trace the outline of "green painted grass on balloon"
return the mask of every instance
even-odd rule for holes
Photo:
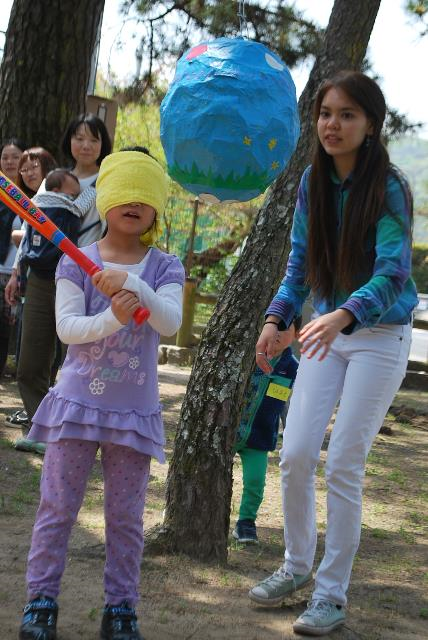
[[[207,173],[202,172],[194,162],[190,171],[182,168],[177,165],[172,166],[168,170],[171,177],[181,184],[197,184],[219,188],[230,189],[242,188],[243,189],[258,189],[263,192],[272,181],[272,176],[269,177],[268,172],[258,173],[252,172],[248,166],[243,175],[236,174],[233,170],[225,177],[218,174],[213,175],[211,167]]]

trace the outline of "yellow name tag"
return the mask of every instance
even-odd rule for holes
[[[284,401],[288,400],[291,392],[290,388],[271,382],[267,390],[266,395],[273,398]]]

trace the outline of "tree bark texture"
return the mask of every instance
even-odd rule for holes
[[[48,2],[41,0],[14,0],[7,31],[3,58],[0,70],[0,136],[2,140],[15,136],[24,140],[28,146],[40,145],[48,149],[61,162],[59,150],[61,139],[69,120],[85,110],[85,100],[91,65],[91,57],[95,46],[105,0],[52,0]]]
[[[183,403],[167,484],[167,504],[165,524],[169,543],[173,549],[203,560],[226,562],[232,488],[233,446],[246,386],[254,365],[254,351],[263,315],[283,276],[289,251],[289,236],[298,186],[302,172],[309,162],[313,133],[311,112],[315,93],[321,81],[342,69],[360,69],[381,0],[336,0],[325,35],[323,48],[315,62],[307,84],[299,102],[301,122],[301,134],[297,148],[288,166],[270,190],[254,224],[241,257],[222,291],[213,315],[203,335]]]

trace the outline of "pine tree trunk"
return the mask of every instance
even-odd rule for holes
[[[0,139],[16,136],[24,140],[28,146],[40,145],[52,152],[57,159],[61,160],[59,150],[61,137],[70,119],[85,110],[85,100],[91,65],[91,57],[95,46],[105,0],[53,0],[46,2],[39,0],[14,0],[7,31],[3,58],[0,70]]]
[[[299,103],[302,131],[296,151],[289,165],[271,189],[251,231],[242,256],[226,284],[201,342],[182,407],[168,479],[165,526],[169,545],[175,550],[203,560],[226,562],[232,488],[233,445],[245,388],[254,364],[254,348],[261,327],[262,317],[283,275],[289,250],[288,241],[297,190],[301,175],[309,160],[313,133],[311,113],[314,95],[320,82],[340,69],[360,69],[381,0],[362,0],[355,2],[336,0],[325,35],[323,47],[315,63]]]

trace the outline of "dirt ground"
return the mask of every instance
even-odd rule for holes
[[[399,392],[385,424],[392,433],[378,436],[369,458],[366,482],[361,545],[355,562],[350,591],[346,626],[330,635],[337,640],[420,640],[428,638],[428,508],[428,489],[426,459],[428,444],[428,392]],[[267,609],[252,605],[247,597],[248,588],[280,566],[283,553],[282,518],[279,484],[278,455],[277,450],[270,457],[265,498],[258,521],[259,546],[245,547],[231,540],[228,568],[200,564],[185,557],[156,555],[149,550],[142,565],[140,619],[145,640],[229,640],[283,640],[296,637],[292,631],[292,622],[303,609],[311,590],[302,591],[284,607]],[[25,601],[25,565],[38,498],[38,487],[42,460],[39,456],[15,451],[12,444],[20,432],[5,426],[5,416],[21,406],[16,384],[11,378],[0,383],[0,640],[16,640],[21,608]],[[69,557],[63,581],[58,628],[60,640],[97,639],[102,610],[103,534],[101,467],[96,463],[78,522],[71,537]],[[189,370],[164,365],[160,367],[161,392],[168,440],[167,447],[169,457]],[[162,520],[167,465],[152,464],[144,525],[148,531]],[[322,549],[325,527],[325,495],[323,477],[324,449],[318,472],[318,506],[319,538],[317,563]],[[235,523],[241,488],[241,467],[236,461],[231,526]]]

